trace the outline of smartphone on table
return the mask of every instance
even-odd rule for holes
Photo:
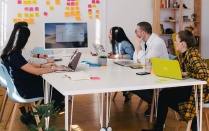
[[[136,75],[144,75],[151,74],[149,72],[137,72]]]

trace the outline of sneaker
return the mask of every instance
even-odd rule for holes
[[[25,114],[22,114],[20,117],[21,122],[26,125],[27,125],[31,122],[30,121],[35,117],[31,115],[31,112],[29,112]]]
[[[197,117],[195,116],[192,121],[191,130],[193,131],[197,131]]]
[[[151,108],[148,107],[146,111],[144,113],[145,116],[150,116]]]
[[[126,97],[125,98],[124,103],[129,103],[130,101],[130,93],[128,92],[122,96]]]

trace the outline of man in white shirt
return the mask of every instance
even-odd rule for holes
[[[152,33],[152,26],[147,22],[141,22],[137,24],[135,32],[136,34],[136,36],[133,43],[134,43],[135,50],[133,59],[143,65],[145,65],[145,59],[149,59],[152,57],[164,58],[168,59],[169,58],[167,49],[164,40],[154,33]],[[153,90],[139,90],[135,91],[130,91],[133,93],[137,95],[142,99],[148,103],[148,107],[144,114],[144,115],[148,116],[150,115],[151,107],[152,100]]]

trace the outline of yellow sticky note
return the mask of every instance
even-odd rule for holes
[[[20,13],[18,13],[18,17],[21,18],[22,16],[22,14]]]
[[[34,14],[36,15],[34,16],[39,17],[39,13],[38,12]]]
[[[76,10],[80,10],[80,8],[78,6],[74,8],[76,8]]]
[[[90,11],[87,13],[90,15],[92,15],[92,12]]]
[[[29,19],[23,19],[23,21],[28,23]]]
[[[80,11],[76,11],[75,14],[76,16],[80,16]]]
[[[89,19],[93,19],[93,16],[89,16]]]
[[[71,11],[74,11],[74,7],[71,7]]]
[[[96,4],[92,4],[92,7],[95,8],[96,8]]]
[[[95,18],[98,19],[99,19],[99,15],[95,15]]]
[[[46,5],[50,5],[50,1],[46,1]]]
[[[34,19],[29,19],[28,22],[28,24],[34,24]]]
[[[78,6],[79,4],[80,3],[76,1],[75,4],[75,6]]]
[[[30,18],[34,18],[34,14],[30,14]]]
[[[55,4],[58,5],[60,4],[60,0],[55,0]]]
[[[52,6],[50,6],[50,10],[54,10],[54,7]]]
[[[100,11],[98,10],[96,10],[96,14],[99,14]]]
[[[74,16],[74,12],[70,12],[70,14],[69,12],[70,16]]]
[[[26,13],[25,12],[24,17],[28,17],[28,13]]]
[[[76,21],[81,21],[81,18],[80,17],[76,17]]]
[[[65,17],[69,17],[70,15],[70,13],[69,12],[65,12],[64,16],[65,14]]]
[[[28,0],[28,4],[32,4],[32,1],[30,0]]]
[[[13,19],[13,23],[17,23],[17,19]]]
[[[37,4],[37,1],[35,0],[33,0],[33,4]]]
[[[100,68],[107,68],[107,66],[100,66]]]
[[[28,3],[28,1],[24,1],[23,4],[27,5]]]
[[[70,8],[68,7],[66,7],[66,10],[70,10]]]

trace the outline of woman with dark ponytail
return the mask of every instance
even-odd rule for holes
[[[195,108],[195,90],[193,86],[189,86],[185,87],[171,88],[166,88],[161,91],[159,95],[158,104],[158,108],[157,112],[158,116],[155,124],[153,129],[144,129],[141,131],[163,131],[163,127],[167,114],[168,110],[168,106],[177,112],[178,112],[182,119],[183,120],[188,122],[188,121],[193,119],[191,127],[192,131],[197,131],[196,106]],[[209,70],[205,61],[202,57],[201,55],[195,47],[196,42],[193,34],[194,32],[194,28],[190,26],[191,27],[186,27],[185,30],[179,32],[176,36],[175,47],[176,45],[176,50],[180,51],[180,55],[175,59],[179,61],[179,63],[182,71],[182,75],[185,76],[196,79],[200,80],[207,81],[207,84],[203,86],[203,92],[202,96],[203,103],[199,103],[198,105],[209,101]],[[198,86],[198,96],[200,96],[200,89]]]
[[[53,63],[45,64],[40,64],[28,63],[24,58],[22,55],[22,51],[26,44],[30,35],[30,31],[27,26],[27,23],[23,22],[19,22],[15,24],[15,25],[11,35],[7,44],[3,50],[1,57],[1,58],[4,63],[4,64],[8,66],[8,71],[13,80],[18,92],[22,97],[27,99],[28,98],[43,97],[43,80],[41,76],[42,74],[49,73],[53,72],[57,70],[69,70],[68,68],[60,67]],[[55,100],[55,105],[53,106],[63,108],[62,100],[63,102],[64,98],[65,97],[56,90],[54,88],[53,91],[52,99]],[[23,123],[27,125],[32,123],[30,122],[35,120],[34,119],[30,114],[26,114],[23,109],[24,108],[20,108],[20,109],[23,114],[20,118]]]

